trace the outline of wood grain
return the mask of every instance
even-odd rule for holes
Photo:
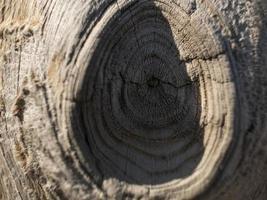
[[[267,3],[263,0],[252,1],[242,0],[92,0],[81,0],[28,0],[24,1],[1,0],[0,6],[0,199],[6,200],[25,199],[65,199],[78,200],[103,199],[178,199],[263,200],[267,198],[266,180],[267,108],[265,104],[267,93],[267,77],[266,54]]]

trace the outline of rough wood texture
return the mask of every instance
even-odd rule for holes
[[[55,199],[85,200],[94,199],[168,199],[183,200],[187,199],[224,200],[267,200],[267,103],[267,0],[67,0],[0,0],[0,200]]]

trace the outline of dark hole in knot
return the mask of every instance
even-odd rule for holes
[[[160,82],[161,81],[157,78],[153,76],[147,80],[147,85],[150,87],[155,88],[159,86]]]

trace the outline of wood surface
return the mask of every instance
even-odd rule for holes
[[[226,200],[267,200],[267,9],[267,0],[0,0],[0,200],[66,199],[71,200],[114,199]]]

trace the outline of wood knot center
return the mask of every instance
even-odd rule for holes
[[[151,77],[147,80],[147,84],[149,87],[154,88],[158,87],[160,83],[160,80],[157,78],[153,76]]]

